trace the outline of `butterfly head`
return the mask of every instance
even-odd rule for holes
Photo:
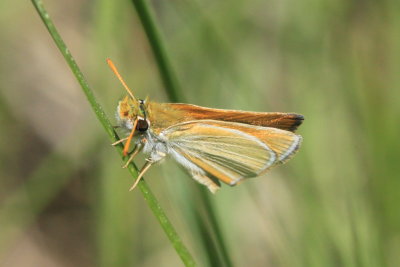
[[[135,124],[136,119],[137,120],[136,129],[140,132],[148,131],[147,130],[149,126],[149,122],[147,118],[147,114],[146,109],[147,109],[145,100],[140,100],[134,99],[129,96],[125,96],[119,103],[117,109],[117,113],[116,115],[119,122],[120,126],[128,130],[132,130]]]
[[[139,113],[139,104],[137,100],[135,99],[130,98],[129,96],[125,96],[119,103],[117,109],[117,118],[120,120],[135,120]]]

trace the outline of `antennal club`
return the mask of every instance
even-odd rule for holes
[[[132,99],[136,100],[132,92],[125,82],[122,77],[119,73],[113,62],[112,63],[111,59],[107,58],[107,62],[109,66],[114,73],[122,84],[126,90],[132,98]]]

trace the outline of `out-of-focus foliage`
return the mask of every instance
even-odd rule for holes
[[[297,156],[287,164],[257,179],[249,180],[234,188],[224,186],[218,194],[211,197],[234,266],[395,266],[399,263],[400,235],[400,182],[398,178],[400,97],[400,6],[398,1],[271,0],[197,1],[151,1],[151,6],[181,88],[189,102],[203,106],[262,111],[291,111],[303,114],[306,119],[299,131],[305,140]],[[130,178],[91,110],[78,85],[29,1],[3,0],[0,4],[0,120],[0,264],[7,266],[178,266],[181,262],[138,192],[129,192]],[[46,1],[47,8],[60,32],[108,114],[112,117],[123,90],[105,63],[105,58],[112,58],[129,84],[141,99],[147,96],[156,101],[167,101],[145,34],[130,1],[74,1]],[[192,211],[202,200],[190,194],[198,185],[170,159],[149,171],[146,179],[200,266],[210,265],[212,249],[204,247],[204,232],[193,226],[198,219]]]

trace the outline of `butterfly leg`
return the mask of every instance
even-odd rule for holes
[[[136,187],[140,180],[148,169],[153,165],[151,164],[155,164],[153,163],[155,162],[150,159],[145,160],[147,161],[140,171],[138,176],[135,182],[129,190],[130,191],[131,191]]]
[[[192,176],[195,180],[201,184],[205,185],[212,193],[216,193],[220,186],[212,180],[212,179],[205,175],[197,172],[191,172]]]
[[[143,146],[141,144],[137,144],[134,149],[126,163],[121,167],[123,168],[127,168],[127,167],[132,161],[137,154],[142,150]]]
[[[166,155],[166,153],[162,151],[165,149],[162,145],[157,148],[153,148],[153,149],[149,158],[145,160],[147,161],[144,165],[139,172],[139,174],[135,182],[130,189],[130,191],[134,189],[136,187],[140,180],[147,171],[153,164],[162,160]],[[146,143],[149,141],[145,138],[144,137],[141,141],[141,144],[138,145],[141,145]]]
[[[111,144],[113,146],[115,146],[127,140],[128,140],[129,137],[125,137],[127,138],[123,138]]]

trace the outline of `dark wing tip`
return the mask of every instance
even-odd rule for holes
[[[298,127],[302,124],[304,120],[304,116],[299,114],[291,113],[293,114],[289,114],[292,121],[292,123],[289,129],[289,130],[293,132],[297,130]]]

